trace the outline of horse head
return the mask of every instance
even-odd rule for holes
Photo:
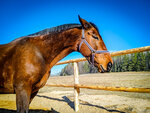
[[[81,55],[85,56],[89,63],[92,64],[98,68],[99,72],[109,72],[111,69],[113,61],[112,60],[110,53],[108,52],[106,47],[100,34],[96,25],[83,19],[79,16],[79,20],[82,26],[82,36],[81,41],[79,45],[79,51],[83,54]]]

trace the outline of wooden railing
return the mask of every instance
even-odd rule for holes
[[[141,52],[148,51],[150,51],[150,46],[147,46],[143,47],[137,48],[126,50],[114,52],[111,53],[111,56],[118,56],[128,54]],[[74,59],[60,62],[59,62],[55,65],[59,65],[64,64],[77,62],[86,61],[86,58],[81,58],[77,59]]]
[[[120,87],[112,87],[96,86],[91,86],[79,84],[79,78],[78,67],[77,63],[82,61],[86,61],[86,59],[85,58],[82,58],[78,59],[74,59],[61,62],[59,62],[55,65],[59,65],[69,63],[74,63],[74,85],[57,84],[53,85],[48,84],[45,86],[54,87],[70,87],[74,88],[74,99],[75,111],[78,111],[79,109],[79,101],[78,96],[79,98],[80,89],[78,88],[83,88],[92,89],[101,90],[116,91],[132,92],[145,93],[150,93],[150,88],[136,88]],[[132,49],[122,51],[114,52],[111,53],[111,56],[118,56],[128,54],[142,52],[146,51],[150,51],[150,46],[145,46],[147,47],[144,47]]]

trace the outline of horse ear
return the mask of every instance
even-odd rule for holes
[[[81,24],[84,29],[88,29],[91,28],[91,24],[87,22],[87,21],[83,19],[78,15],[79,20]]]

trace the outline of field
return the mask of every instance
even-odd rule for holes
[[[148,93],[134,93],[111,91],[96,90],[86,89],[80,89],[80,93],[79,97],[80,101],[79,111],[76,113],[111,113],[109,112],[118,113],[150,113],[150,94]],[[29,113],[75,113],[74,110],[74,106],[73,102],[74,98],[74,92],[73,88],[53,87],[49,87],[45,86],[40,90],[38,94],[31,103],[30,108],[31,109]],[[125,72],[123,73],[116,73],[94,74],[80,75],[80,84],[91,85],[111,86],[126,87],[131,87],[150,88],[150,72]],[[0,94],[0,113],[15,113],[16,108],[15,101],[15,94]],[[47,84],[64,84],[73,85],[74,81],[73,76],[58,76],[56,77],[50,77],[48,81],[47,80]]]

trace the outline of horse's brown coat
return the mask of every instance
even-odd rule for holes
[[[39,89],[45,85],[47,80],[50,75],[50,71],[53,66],[60,60],[66,56],[70,53],[74,51],[78,51],[78,47],[81,41],[81,37],[82,35],[81,31],[81,27],[77,27],[79,28],[73,28],[59,32],[37,36],[28,36],[17,39],[8,44],[4,45],[0,45],[0,93],[16,93],[16,97],[17,111],[21,113],[28,112],[29,105],[32,100],[37,93]],[[106,47],[102,40],[102,39],[98,32],[94,27],[84,20],[80,19],[82,26],[85,30],[85,35],[87,39],[87,40],[93,47],[93,48],[102,50],[105,49],[106,51]],[[105,54],[97,55],[95,57],[95,66],[96,66],[101,70],[99,66],[100,62],[103,65],[104,69],[108,70],[107,69],[107,64],[112,61],[109,53],[103,53]],[[83,44],[80,51],[89,61],[90,59],[91,53],[88,49],[85,44]],[[92,38],[93,32],[96,32],[94,33],[98,38],[99,36],[99,40]],[[91,26],[87,28],[83,25],[87,24]],[[87,33],[91,31],[91,34]]]

